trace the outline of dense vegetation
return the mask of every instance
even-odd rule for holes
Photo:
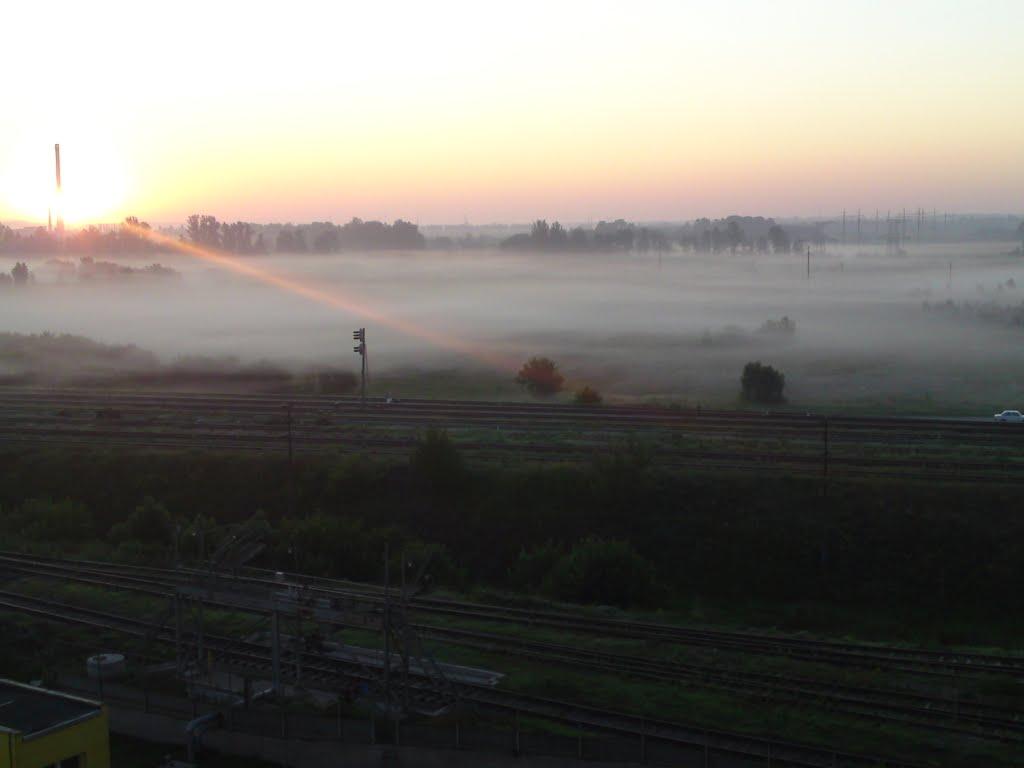
[[[753,403],[768,404],[784,402],[783,392],[785,384],[785,376],[773,367],[757,361],[748,363],[744,367],[741,378],[741,398],[745,401]]]
[[[362,457],[300,457],[295,466],[295,513],[288,518],[288,462],[279,456],[9,451],[0,456],[0,508],[6,544],[154,562],[171,560],[176,531],[183,556],[194,556],[201,545],[212,551],[230,523],[249,522],[267,529],[266,564],[361,579],[380,579],[382,550],[437,551],[434,580],[459,588],[482,585],[541,593],[556,598],[640,607],[826,602],[830,605],[897,615],[913,613],[938,626],[951,625],[954,615],[976,617],[973,640],[984,640],[987,619],[1003,624],[1023,619],[1024,564],[1018,553],[1024,529],[1014,491],[996,488],[899,484],[833,484],[824,499],[820,482],[782,477],[730,478],[672,473],[652,468],[641,449],[597,459],[591,467],[476,467],[466,462],[444,433],[427,434],[407,464],[385,464]]]

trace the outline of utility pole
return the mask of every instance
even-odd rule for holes
[[[385,704],[388,708],[388,716],[392,715],[390,674],[391,662],[390,614],[391,612],[390,597],[389,568],[389,545],[385,542],[384,555],[384,614],[383,618],[384,650],[383,660],[384,664],[384,678]]]
[[[404,698],[403,707],[406,712],[410,710],[409,665],[410,628],[407,623],[407,605],[408,598],[406,580],[406,570],[408,564],[406,558],[406,550],[403,546],[401,554],[401,601],[400,608],[401,612],[402,646],[403,682],[402,680]]]
[[[360,342],[353,349],[361,358],[361,403],[365,407],[366,395],[367,354],[366,335],[366,329],[363,327],[353,332],[353,340]]]
[[[806,255],[806,279],[810,280],[811,256],[811,249],[808,245]]]
[[[824,419],[824,443],[823,466],[823,487],[825,498],[828,494],[829,457],[829,422],[827,416]]]
[[[293,450],[293,407],[291,403],[286,404],[287,438],[288,478],[288,511],[289,517],[294,517],[294,473]]]

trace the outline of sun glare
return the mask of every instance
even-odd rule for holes
[[[123,216],[123,208],[128,194],[127,175],[115,149],[107,143],[91,139],[61,143],[62,191],[57,194],[53,145],[47,145],[44,152],[37,144],[29,151],[13,152],[14,161],[6,167],[0,180],[0,193],[3,197],[2,203],[16,216],[28,221],[45,224],[49,212],[55,221],[62,216],[66,225],[74,227],[117,221]]]

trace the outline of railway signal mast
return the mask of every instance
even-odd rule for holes
[[[353,331],[353,340],[360,342],[353,349],[361,358],[361,403],[365,406],[366,394],[367,360],[366,328],[360,328],[357,330]]]

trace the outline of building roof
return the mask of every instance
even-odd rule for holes
[[[17,732],[27,737],[56,728],[99,714],[103,706],[98,702],[83,699],[59,692],[6,680],[0,679],[0,729]]]

